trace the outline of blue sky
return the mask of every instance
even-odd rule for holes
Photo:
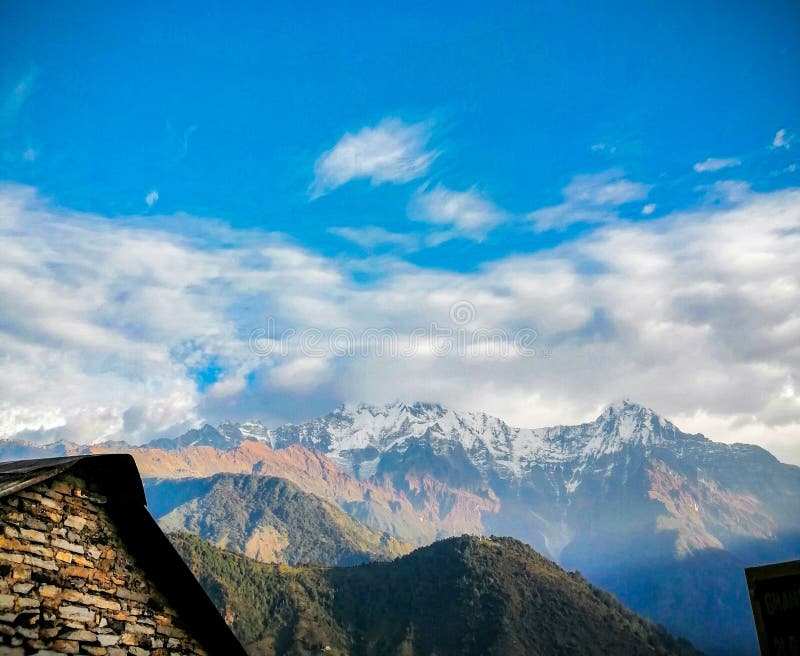
[[[197,421],[256,416],[277,420],[302,418],[342,401],[417,396],[490,410],[519,423],[555,421],[554,413],[525,408],[557,408],[562,422],[586,417],[616,394],[634,395],[700,429],[755,439],[769,432],[786,454],[800,438],[797,353],[772,342],[796,317],[791,293],[766,310],[748,295],[749,284],[797,286],[792,260],[767,273],[723,271],[694,251],[679,255],[672,240],[695,224],[713,232],[720,221],[739,226],[744,249],[761,226],[783,236],[764,256],[792,247],[800,129],[800,9],[796,3],[500,3],[405,3],[402,10],[377,3],[300,7],[185,3],[45,5],[6,1],[0,13],[0,169],[11,253],[36,252],[58,231],[65,245],[79,233],[108,244],[108,253],[128,242],[170,245],[175,261],[235,262],[236,275],[201,273],[158,291],[157,309],[140,299],[139,313],[181,307],[204,327],[163,332],[136,320],[132,298],[143,295],[141,265],[160,282],[165,248],[144,249],[121,270],[112,261],[83,280],[81,275],[105,258],[81,243],[70,261],[42,257],[37,274],[25,283],[73,301],[58,333],[60,354],[31,354],[46,342],[42,325],[21,327],[10,309],[32,301],[10,286],[0,327],[17,340],[2,347],[22,376],[39,376],[48,357],[56,357],[94,419],[64,418],[66,411],[19,396],[0,409],[0,429],[103,425],[101,435],[124,434],[141,414],[141,431],[173,432]],[[468,292],[483,319],[491,310],[506,326],[534,325],[564,359],[510,370],[495,363],[479,371],[449,365],[364,363],[250,362],[239,346],[267,313],[287,324],[387,325],[399,330],[429,319]],[[732,386],[757,374],[766,377],[748,408],[725,386],[700,395],[674,388],[640,377],[655,357],[600,281],[626,251],[646,257],[649,248],[681,267],[688,259],[718,297],[703,300],[687,279],[663,319],[677,334],[701,323],[711,330],[690,347],[712,353],[697,379],[716,380],[724,370]],[[99,341],[123,338],[131,352],[146,346],[167,369],[152,380],[121,356],[99,355],[90,333]],[[751,354],[726,331],[725,321],[761,311],[770,347]],[[114,379],[131,394],[129,407],[91,401],[92,385]],[[587,388],[579,380],[591,369],[621,382]],[[175,393],[180,411],[152,410],[151,399]],[[269,288],[277,267],[297,272],[296,281]],[[633,269],[617,272],[635,299],[640,275]],[[337,306],[306,313],[297,297]],[[454,391],[476,375],[484,382],[471,395]],[[91,291],[102,295],[108,316],[88,300]],[[514,314],[502,305],[510,297],[526,310]],[[389,375],[395,387],[370,384]],[[101,293],[88,282],[106,279]],[[47,397],[32,384],[30,397]],[[741,225],[740,208],[752,211]]]
[[[159,200],[151,211],[219,217],[236,225],[284,231],[329,254],[349,246],[319,227],[374,225],[401,232],[419,229],[407,217],[406,204],[412,185],[386,185],[370,194],[368,180],[358,180],[312,203],[306,194],[316,158],[344,135],[393,115],[408,123],[430,122],[431,146],[442,152],[424,178],[460,190],[476,186],[507,212],[521,214],[559,202],[561,190],[574,175],[621,167],[630,179],[655,185],[656,215],[694,200],[698,182],[715,176],[692,176],[691,164],[713,156],[745,159],[737,174],[761,190],[786,185],[786,176],[769,174],[781,164],[763,152],[777,130],[797,124],[800,103],[798,27],[800,16],[796,3],[680,3],[668,8],[656,4],[506,3],[490,13],[482,3],[409,4],[402,12],[368,3],[346,7],[331,5],[309,12],[290,7],[207,5],[201,11],[192,3],[130,8],[87,3],[78,8],[54,2],[46,11],[23,3],[5,3],[0,38],[4,52],[0,78],[5,95],[22,83],[27,90],[12,126],[4,116],[2,177],[33,185],[66,206],[113,215],[145,212],[145,195],[156,188]],[[418,262],[463,268],[514,249],[531,250],[571,235],[523,233],[512,239],[504,232],[478,245],[466,240],[413,256]],[[36,151],[33,163],[22,155]],[[640,206],[625,211],[636,217]]]

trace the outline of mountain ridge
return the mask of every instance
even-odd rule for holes
[[[262,564],[217,549],[192,536],[172,535],[173,543],[214,600],[221,612],[232,619],[232,627],[252,655],[265,656],[280,653],[382,654],[451,653],[474,654],[558,653],[589,654],[603,653],[626,654],[693,655],[699,653],[686,641],[673,638],[665,630],[627,610],[610,595],[594,587],[576,573],[568,573],[521,542],[508,538],[461,536],[437,542],[390,562],[368,564],[353,568],[293,568]]]
[[[259,475],[222,473],[206,478],[144,479],[149,509],[164,530],[170,532],[190,532],[218,546],[263,562],[308,563],[327,565],[350,566],[376,560],[388,560],[411,551],[411,547],[384,533],[380,534],[358,522],[334,504],[301,490],[298,486],[282,478]]]
[[[119,444],[134,448],[146,448],[179,449],[191,446],[211,446],[222,450],[232,449],[246,441],[264,442],[273,448],[280,448],[290,442],[292,432],[296,431],[300,442],[307,442],[315,447],[327,445],[313,429],[323,423],[340,424],[352,416],[390,417],[392,412],[404,414],[404,422],[381,426],[377,420],[371,430],[379,438],[369,437],[370,427],[363,422],[353,427],[358,437],[336,447],[336,452],[377,446],[381,441],[380,434],[391,435],[411,428],[410,434],[416,437],[425,435],[424,431],[414,431],[410,417],[417,418],[417,425],[430,427],[432,418],[435,430],[444,431],[438,420],[448,419],[450,427],[473,429],[480,425],[489,430],[500,427],[511,436],[541,439],[552,443],[552,436],[565,429],[578,429],[603,423],[621,423],[620,418],[638,417],[658,422],[662,429],[702,442],[769,451],[753,444],[714,442],[701,433],[685,433],[653,410],[628,398],[624,398],[607,404],[595,420],[578,424],[564,424],[535,428],[514,426],[496,416],[480,411],[456,411],[438,403],[418,401],[411,403],[399,400],[381,405],[362,403],[343,403],[329,413],[300,423],[290,422],[271,428],[256,420],[240,422],[224,421],[216,426],[207,423],[173,438],[160,437],[141,444],[133,444],[120,440],[94,442],[89,444],[60,441],[44,444],[30,442],[11,438],[0,443],[29,448],[33,451],[76,452],[95,446]],[[541,456],[548,456],[547,450],[535,454]],[[635,432],[627,431],[629,437],[636,437]],[[597,447],[597,440],[589,446]]]

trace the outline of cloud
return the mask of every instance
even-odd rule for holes
[[[789,134],[786,129],[779,129],[776,133],[773,139],[772,144],[772,148],[789,148],[790,144],[793,140],[793,135]]]
[[[627,180],[619,170],[611,170],[597,174],[575,176],[572,180],[562,191],[564,200],[561,204],[540,209],[527,214],[527,218],[532,221],[537,232],[549,230],[562,230],[575,223],[607,223],[618,219],[616,208],[626,203],[646,198],[651,186]]]
[[[711,185],[700,185],[694,189],[704,192],[704,202],[708,204],[725,205],[734,205],[742,202],[750,197],[752,191],[751,186],[748,182],[740,180],[720,180]]]
[[[369,251],[382,247],[393,247],[401,251],[408,252],[416,250],[420,247],[420,239],[418,235],[407,233],[392,232],[378,226],[367,226],[358,228],[352,227],[335,227],[329,228],[328,232],[354,243]]]
[[[746,440],[768,446],[784,459],[800,463],[800,320],[800,189],[759,194],[741,187],[736,205],[708,204],[645,221],[610,223],[556,248],[499,258],[467,272],[411,264],[398,258],[327,258],[277,235],[235,230],[199,218],[186,234],[170,232],[140,216],[112,219],[51,206],[29,188],[0,186],[0,237],[5,247],[0,270],[0,436],[87,441],[123,437],[136,441],[174,433],[203,421],[270,417],[274,407],[293,407],[296,414],[322,412],[340,401],[384,402],[395,398],[436,400],[463,410],[486,410],[518,425],[535,426],[589,420],[607,400],[630,395],[692,430],[726,441]],[[450,307],[466,300],[475,308],[468,330],[536,328],[537,357],[436,354],[434,341],[420,339],[409,357],[306,355],[291,338],[285,352],[254,353],[248,339],[270,316],[275,331],[314,329],[322,340],[338,331],[390,330],[407,346],[418,328],[453,325]],[[214,384],[201,391],[193,375],[213,362],[220,372]],[[591,192],[592,203],[610,194]],[[618,191],[613,202],[632,195]]]
[[[601,174],[576,176],[564,190],[564,196],[566,200],[580,204],[617,206],[632,201],[644,198],[649,190],[648,186],[625,179],[620,172],[610,171]]]
[[[269,288],[296,289],[291,301],[299,305],[306,295],[300,287],[336,283],[337,275],[324,275],[318,259],[266,236],[250,239],[249,235],[230,233],[225,241],[240,244],[228,252],[206,247],[220,237],[218,225],[199,221],[198,236],[190,238],[147,227],[136,217],[115,221],[49,206],[29,188],[0,186],[0,237],[6,246],[0,269],[0,352],[4,364],[0,371],[0,437],[19,435],[47,441],[62,438],[80,441],[121,438],[139,441],[164,433],[174,434],[197,423],[204,398],[191,374],[211,359],[219,364],[221,375],[207,395],[236,394],[249,374],[258,364],[240,331],[258,321],[248,308],[246,320],[241,319],[242,307],[269,309]],[[205,228],[212,234],[207,243],[201,236]]]
[[[296,357],[271,369],[270,374],[270,380],[277,389],[295,392],[308,392],[318,387],[327,377],[330,369],[328,360],[324,358],[302,357]]]
[[[409,217],[413,220],[443,227],[449,229],[448,236],[461,236],[481,240],[489,230],[507,219],[507,215],[484,194],[473,187],[465,191],[454,191],[438,183],[435,187],[424,186],[417,191],[409,203]]]
[[[374,127],[365,127],[355,134],[346,133],[333,148],[322,154],[314,164],[314,179],[310,187],[310,192],[313,198],[321,196],[354,179],[369,179],[373,186],[388,182],[405,183],[420,177],[427,172],[437,153],[426,149],[430,136],[428,123],[408,125],[396,118],[386,118]]]
[[[593,152],[607,152],[613,155],[616,151],[616,146],[610,145],[603,143],[595,143],[589,148]]]
[[[31,68],[14,86],[6,95],[3,101],[0,105],[0,120],[5,120],[10,121],[15,118],[30,95],[35,87],[38,72],[36,68]]]
[[[149,208],[153,207],[155,203],[159,200],[159,195],[156,189],[152,189],[145,197],[145,202]]]
[[[699,173],[708,172],[713,172],[732,167],[738,166],[742,163],[739,159],[733,158],[708,158],[702,162],[698,162],[693,165],[694,171]]]
[[[646,215],[650,215],[655,211],[656,207],[656,203],[648,203],[642,207],[642,214],[648,216]]]
[[[180,135],[173,126],[168,120],[166,127],[167,143],[167,154],[164,160],[164,167],[171,168],[177,165],[186,157],[189,151],[191,138],[197,130],[199,126],[195,124],[189,125]]]

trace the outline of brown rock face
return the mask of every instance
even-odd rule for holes
[[[649,497],[663,503],[665,513],[657,517],[658,529],[676,531],[676,553],[681,556],[706,548],[723,548],[723,544],[715,535],[722,534],[740,535],[768,540],[774,538],[777,531],[776,523],[763,507],[760,501],[751,494],[723,489],[715,480],[699,475],[692,479],[677,472],[663,462],[655,460],[647,470],[650,486]]]
[[[209,446],[194,446],[173,451],[144,447],[124,450],[134,457],[143,478],[170,478],[208,477],[218,473],[244,473],[278,477],[288,480],[307,492],[336,503],[354,517],[373,529],[387,532],[411,544],[422,545],[446,536],[483,532],[482,514],[498,512],[499,503],[494,495],[484,496],[445,484],[428,475],[408,475],[401,482],[403,489],[391,482],[362,481],[342,471],[321,453],[296,445],[274,450],[262,442],[246,441],[231,450],[219,450]],[[95,453],[108,452],[100,446],[92,448]]]

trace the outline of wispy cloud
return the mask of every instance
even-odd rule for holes
[[[693,165],[694,171],[699,173],[708,172],[713,172],[728,168],[739,166],[742,162],[738,159],[734,158],[708,158],[702,162],[698,162]]]
[[[473,239],[482,239],[489,230],[507,219],[507,214],[493,203],[491,199],[474,187],[464,191],[454,191],[440,184],[431,187],[426,185],[416,191],[409,204],[409,216],[412,220],[428,223],[448,229],[452,232],[452,236],[461,236]]]
[[[159,199],[159,195],[157,190],[153,188],[145,197],[145,202],[148,208],[152,208]]]
[[[169,168],[174,167],[186,157],[189,151],[191,139],[199,126],[195,124],[189,125],[180,135],[173,126],[171,122],[167,122],[166,130],[167,138],[167,154],[164,160],[164,167]]]
[[[697,191],[704,192],[704,201],[706,204],[725,205],[734,205],[743,202],[751,196],[752,192],[751,186],[748,182],[740,180],[720,180],[711,185],[701,185],[695,188]]]
[[[319,197],[354,179],[369,179],[373,186],[389,182],[396,183],[405,183],[420,177],[427,172],[437,153],[426,149],[430,137],[429,124],[423,123],[408,125],[396,118],[387,118],[374,127],[365,127],[355,134],[346,133],[334,147],[321,155],[314,164],[314,179],[309,190],[313,197]]]
[[[550,230],[562,230],[575,223],[605,223],[617,219],[616,208],[627,203],[644,199],[649,194],[650,186],[626,179],[620,170],[612,170],[597,174],[575,176],[562,191],[564,201],[557,205],[543,208],[529,213],[527,218],[534,223],[535,229],[539,232]]]
[[[11,121],[16,117],[23,105],[34,89],[38,73],[37,68],[31,68],[13,87],[11,90],[6,93],[5,97],[0,105],[0,120],[7,121]]]
[[[328,231],[333,234],[358,245],[365,249],[371,250],[383,247],[393,247],[406,252],[418,249],[420,245],[420,238],[417,234],[392,232],[378,226],[366,226],[362,227],[332,227]]]

